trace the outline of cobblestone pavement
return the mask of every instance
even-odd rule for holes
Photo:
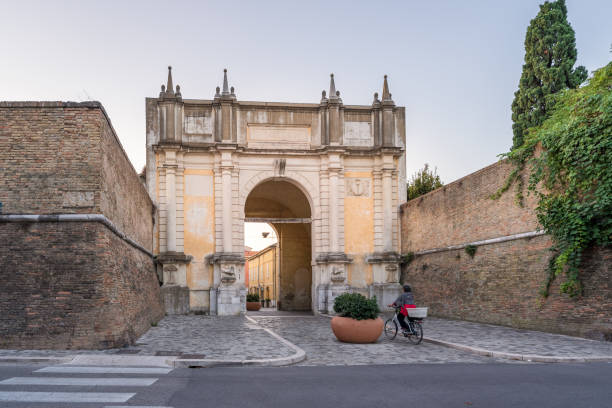
[[[419,363],[525,363],[510,360],[487,357],[464,351],[424,342],[416,346],[399,336],[391,342],[382,336],[376,344],[348,344],[337,341],[331,329],[329,318],[305,313],[295,313],[267,311],[247,314],[258,323],[253,325],[246,317],[168,316],[139,339],[134,346],[121,349],[101,350],[0,350],[0,357],[58,357],[82,354],[98,354],[148,356],[155,355],[182,356],[188,358],[239,360],[277,358],[291,356],[294,351],[261,328],[268,328],[304,350],[308,358],[299,365],[353,365]],[[518,330],[499,326],[432,318],[428,318],[424,323],[424,336],[449,342],[498,352],[559,357],[589,357],[612,356],[612,343],[532,331]]]
[[[296,352],[257,325],[251,323],[243,316],[230,317],[204,316],[187,315],[189,316],[168,316],[161,320],[156,327],[152,327],[149,331],[139,338],[134,346],[120,349],[98,350],[0,350],[0,356],[21,357],[34,357],[63,356],[86,354],[162,355],[173,356],[180,356],[194,358],[238,360],[280,358],[292,355]]]
[[[594,357],[605,356],[612,357],[612,342],[603,342],[568,336],[533,331],[521,330],[500,326],[434,318],[427,318],[425,329],[425,336],[454,343],[485,349],[491,351],[529,355],[535,355],[561,357]]]
[[[306,359],[297,365],[360,365],[383,364],[426,363],[476,363],[509,362],[508,360],[499,360],[424,342],[416,346],[409,343],[407,339],[399,336],[392,341],[387,340],[383,335],[376,344],[351,344],[339,342],[335,337],[330,326],[330,318],[321,316],[287,315],[277,316],[248,314],[262,326],[270,329],[301,348],[306,352]]]

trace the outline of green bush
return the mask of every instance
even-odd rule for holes
[[[246,298],[247,302],[259,302],[259,295],[256,293],[249,293]]]
[[[334,311],[343,317],[349,317],[358,320],[373,319],[377,318],[380,311],[376,301],[376,297],[369,299],[360,294],[354,293],[345,293],[335,298],[334,305]]]

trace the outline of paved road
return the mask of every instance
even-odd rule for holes
[[[256,367],[164,370],[156,369],[135,369],[127,367],[104,367],[28,366],[0,365],[0,404],[3,408],[114,407],[171,407],[175,408],[232,407],[318,407],[472,407],[609,407],[612,400],[612,363],[574,364],[461,364],[427,364],[368,366],[335,366],[264,368]]]

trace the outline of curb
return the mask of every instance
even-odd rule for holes
[[[259,326],[257,321],[246,315],[244,317],[252,323],[257,325],[273,337],[295,351],[293,355],[285,357],[266,359],[240,360],[225,360],[203,359],[169,359],[165,362],[172,367],[177,368],[197,368],[218,367],[247,366],[284,366],[294,364],[303,360],[307,357],[305,351],[300,348],[269,329]]]
[[[75,356],[57,357],[12,357],[2,356],[0,359],[0,364],[7,363],[35,363],[58,364],[62,364],[69,363]]]
[[[530,362],[555,363],[570,363],[574,362],[578,363],[597,362],[612,362],[612,356],[571,357],[551,356],[512,353],[493,351],[486,349],[446,341],[424,336],[423,341],[433,344],[468,352],[479,355],[489,357]],[[320,313],[320,315],[330,318],[334,318],[332,315]]]
[[[583,362],[612,362],[612,356],[571,357],[550,356],[523,354],[500,352],[450,342],[433,338],[423,337],[424,341],[434,344],[469,352],[483,356],[490,357],[531,362],[558,363]]]
[[[93,355],[82,354],[59,357],[20,357],[0,356],[0,364],[5,363],[31,363],[64,364],[100,365],[105,366],[121,365],[138,366],[162,366],[160,363],[167,367],[178,368],[192,368],[246,366],[286,366],[302,361],[306,358],[306,354],[304,350],[269,329],[259,326],[255,320],[247,316],[245,316],[250,322],[256,325],[273,337],[293,350],[294,354],[286,357],[263,359],[241,360],[203,359],[180,359],[176,357],[139,356],[135,355],[131,356],[123,356],[99,354]]]

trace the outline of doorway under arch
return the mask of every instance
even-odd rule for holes
[[[271,179],[260,183],[252,189],[245,202],[245,222],[265,222],[272,225],[277,234],[279,252],[277,274],[276,278],[278,291],[276,304],[279,310],[296,311],[312,311],[312,213],[309,199],[301,189],[290,181]]]

